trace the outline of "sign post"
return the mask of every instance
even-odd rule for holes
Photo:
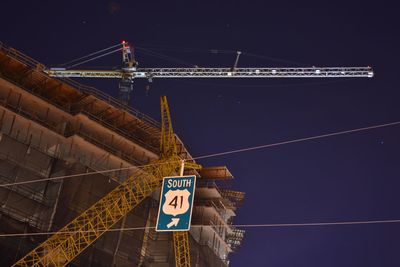
[[[160,232],[165,231],[187,231],[190,229],[190,225],[193,207],[194,195],[195,190],[196,176],[192,175],[189,176],[164,177],[161,192],[159,210],[157,219],[156,230]]]

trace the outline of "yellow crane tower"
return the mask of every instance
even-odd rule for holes
[[[142,169],[136,169],[133,175],[61,229],[13,265],[14,266],[65,266],[94,242],[103,234],[109,230],[130,211],[134,208],[161,185],[163,177],[178,174],[183,165],[188,168],[199,169],[199,165],[189,162],[183,164],[177,153],[176,138],[172,126],[171,118],[168,103],[166,97],[162,95],[161,100],[161,119],[162,125],[161,129],[160,148],[161,152],[160,159],[146,166]],[[176,266],[181,267],[186,267],[190,266],[190,253],[188,232],[174,232],[173,237]]]

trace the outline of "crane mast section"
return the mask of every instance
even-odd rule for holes
[[[189,267],[191,266],[190,257],[190,249],[189,236],[188,232],[184,231],[176,231],[178,232],[173,232],[173,239],[174,247],[175,259],[176,267]]]
[[[139,68],[131,70],[127,69],[110,71],[104,70],[77,70],[55,69],[44,70],[46,73],[53,77],[65,77],[72,78],[76,77],[87,78],[136,78],[219,78],[333,78],[356,77],[364,78],[369,77],[373,77],[374,74],[372,68],[368,67],[323,67],[321,68],[313,67],[307,68],[238,68],[234,69],[230,68]]]

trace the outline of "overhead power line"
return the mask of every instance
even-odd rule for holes
[[[255,150],[267,148],[277,146],[288,144],[301,142],[318,139],[334,136],[352,133],[364,131],[374,129],[397,125],[399,125],[400,121],[389,123],[366,127],[349,130],[342,131],[314,136],[286,141],[251,147],[240,149],[232,150],[224,152],[217,153],[200,156],[193,158],[194,159],[201,159],[213,157],[226,155],[238,153]]]
[[[283,223],[261,224],[241,224],[229,225],[237,228],[271,228],[306,227],[312,227],[333,226],[356,225],[382,224],[395,224],[400,223],[400,219],[392,219],[390,220],[376,220],[354,221],[345,221],[323,222],[297,223]],[[72,231],[65,231],[61,232],[58,231],[54,232],[42,232],[22,233],[18,233],[0,234],[0,237],[15,237],[36,236],[58,234],[72,234],[78,232]],[[114,228],[104,232],[129,231],[151,229],[155,229],[155,226],[146,226],[142,227],[115,228]],[[191,225],[191,228],[195,228],[211,226],[219,226],[218,224],[208,225]],[[80,231],[80,233],[85,232],[89,233],[94,231],[87,230],[89,231]]]
[[[166,163],[153,163],[155,164],[150,164],[134,166],[122,168],[119,168],[104,170],[95,171],[91,172],[79,173],[70,175],[66,175],[53,177],[42,179],[23,181],[13,183],[1,184],[0,183],[0,187],[6,187],[18,185],[22,185],[26,184],[42,182],[47,181],[63,180],[64,179],[91,175],[107,173],[126,170],[134,169],[138,169],[143,167],[155,165],[168,164]]]
[[[205,155],[201,156],[193,157],[193,160],[197,160],[201,159],[234,154],[250,151],[263,149],[273,147],[294,143],[296,143],[319,139],[358,132],[387,127],[398,125],[400,125],[400,121],[393,122],[365,127],[342,131],[308,137],[302,138],[279,142],[273,143],[250,147],[222,152]],[[0,184],[0,187],[6,187],[26,184],[35,183],[49,181],[59,180],[76,177],[113,172],[140,168],[153,165],[168,164],[166,163],[157,163],[151,164],[135,166],[105,170],[74,174],[62,176],[52,177],[44,179],[23,181],[19,182],[11,183]]]

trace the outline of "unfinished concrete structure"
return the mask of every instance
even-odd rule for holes
[[[131,174],[129,167],[146,164],[159,157],[159,123],[94,88],[84,86],[68,79],[59,80],[51,78],[42,71],[43,65],[15,50],[0,43],[0,185],[36,180],[41,182],[0,187],[0,233],[24,233],[56,231],[106,194]],[[240,246],[244,233],[231,225],[237,208],[245,197],[243,193],[217,187],[218,181],[234,178],[225,167],[204,168],[199,175],[192,222],[193,227],[190,232],[192,266],[228,266],[229,254]],[[109,232],[105,234],[72,262],[70,266],[175,266],[171,233],[158,233],[149,227],[143,230]],[[29,235],[22,237],[0,237],[0,266],[9,266],[48,237],[44,235]],[[157,214],[159,191],[155,193],[126,216],[115,228],[124,228],[154,226]],[[188,160],[191,156],[178,138],[180,156]],[[49,180],[48,178],[74,174],[74,178]],[[86,176],[81,174],[95,171],[100,172]],[[117,169],[111,172],[98,171]]]

